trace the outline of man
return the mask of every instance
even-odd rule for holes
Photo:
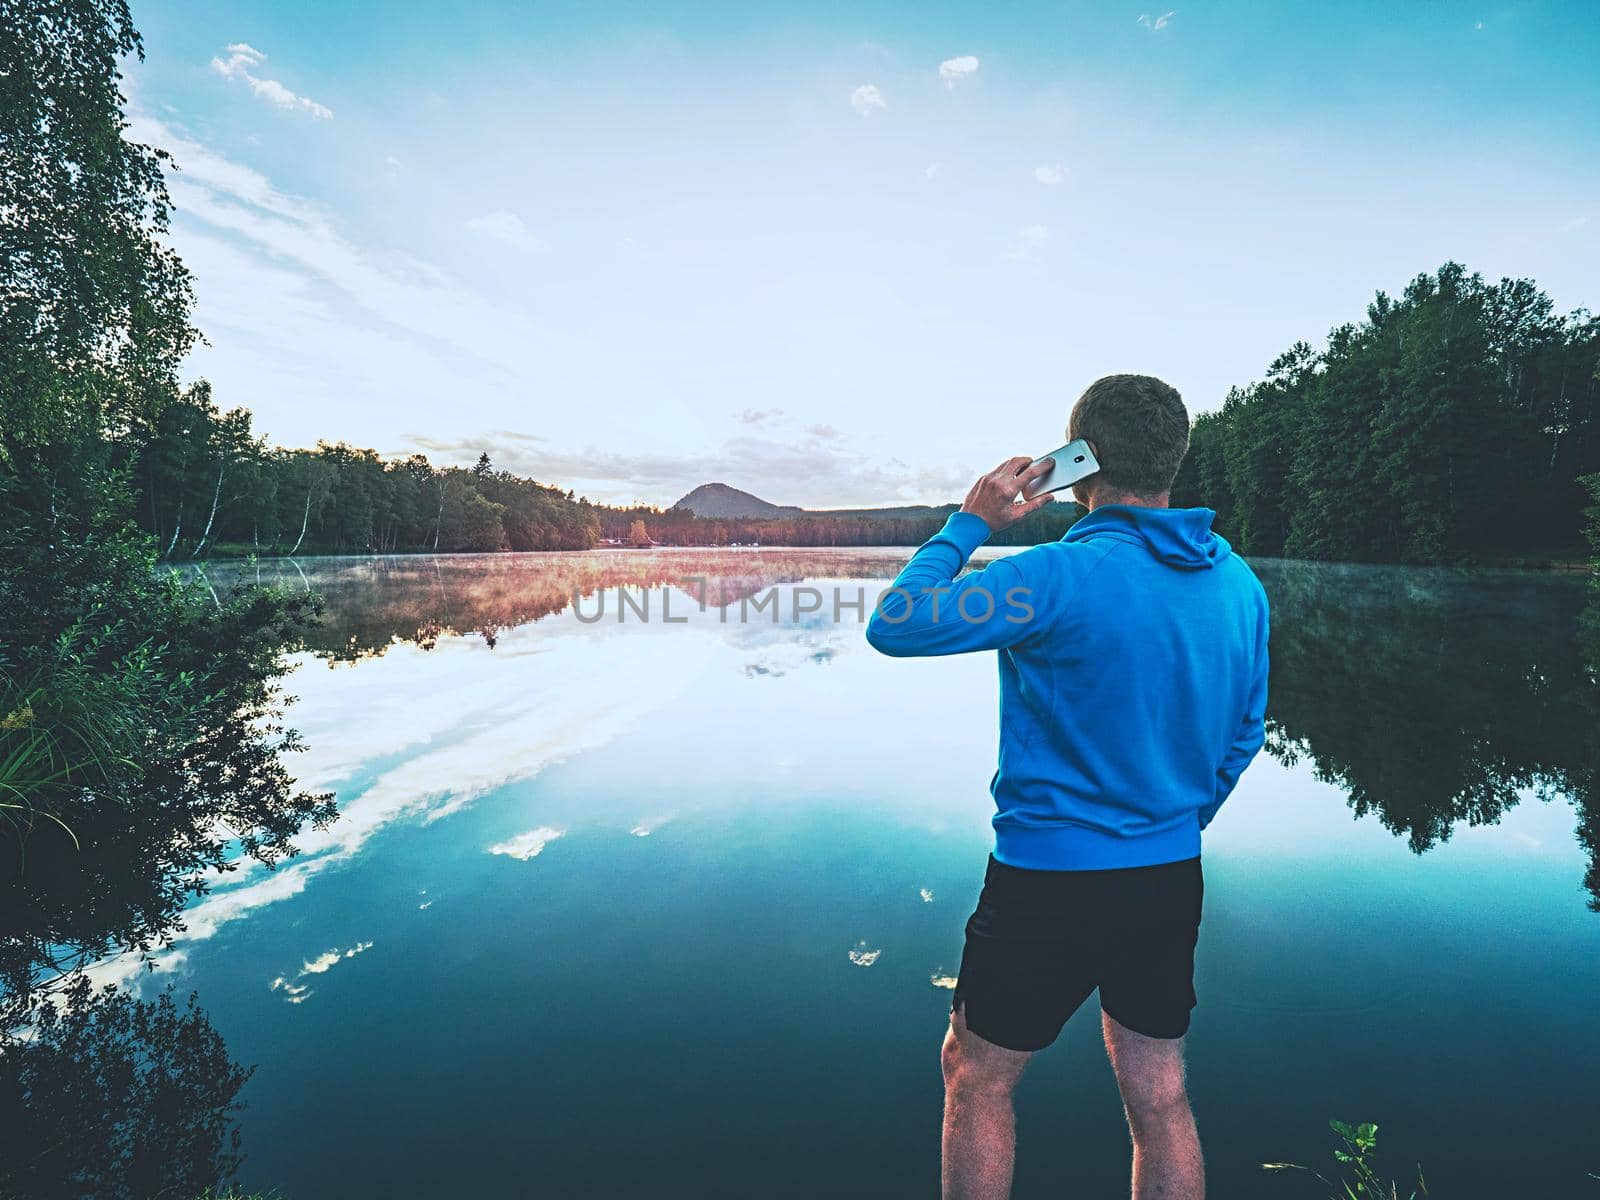
[[[1073,491],[1089,511],[1059,542],[1037,546],[955,579],[973,551],[990,536],[1049,501],[1017,496],[1050,465],[1015,457],[979,480],[940,532],[918,549],[868,621],[867,640],[889,656],[916,656],[998,650],[1002,719],[998,768],[993,777],[995,846],[966,938],[942,1059],[946,1090],[942,1160],[945,1197],[967,1200],[1009,1195],[1014,1151],[1013,1088],[1031,1054],[1051,1044],[1070,1015],[1098,988],[1105,1042],[1124,1103],[1133,1141],[1133,1195],[1188,1200],[1204,1196],[1203,1162],[1184,1083],[1182,1049],[1194,1005],[1193,956],[1202,912],[1201,834],[1263,743],[1268,670],[1268,605],[1256,576],[1211,529],[1211,509],[1169,509],[1169,491],[1188,447],[1189,419],[1178,391],[1150,376],[1114,375],[1093,383],[1072,408],[1067,436],[1090,442],[1101,469]]]

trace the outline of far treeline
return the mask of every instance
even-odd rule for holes
[[[1216,508],[1218,528],[1246,554],[1328,560],[1439,563],[1568,552],[1579,545],[1587,499],[1583,477],[1600,470],[1600,320],[1582,310],[1563,317],[1532,281],[1504,279],[1493,285],[1449,262],[1436,273],[1417,276],[1397,300],[1379,292],[1363,321],[1334,328],[1322,350],[1299,342],[1270,365],[1265,380],[1231,391],[1220,411],[1199,416],[1172,503]]]
[[[1298,342],[1269,366],[1265,379],[1230,392],[1220,411],[1199,416],[1172,503],[1213,507],[1219,528],[1244,554],[1330,560],[1444,563],[1560,556],[1579,546],[1587,497],[1584,484],[1600,467],[1600,320],[1582,310],[1563,317],[1533,281],[1505,279],[1491,285],[1456,263],[1413,279],[1398,299],[1378,292],[1363,321],[1334,328],[1322,349]],[[437,468],[421,455],[386,461],[373,450],[323,442],[314,450],[273,450],[252,434],[247,411],[220,412],[202,381],[162,412],[133,473],[139,519],[168,559],[230,554],[357,553],[585,549],[597,544],[853,546],[918,544],[937,530],[954,505],[737,518],[699,517],[686,510],[597,505],[566,490],[495,469],[485,453],[472,468]],[[1083,510],[1061,503],[997,535],[996,544],[1023,545],[1059,538]]]
[[[597,505],[568,491],[494,468],[487,452],[470,468],[438,468],[421,454],[386,460],[374,450],[324,442],[312,450],[274,449],[252,431],[251,414],[242,408],[221,412],[206,381],[189,386],[162,406],[138,439],[130,474],[136,517],[164,559],[185,559],[256,553],[260,555],[526,551],[588,549],[608,539],[632,545],[713,546],[757,542],[767,545],[826,546],[918,544],[938,529],[955,505],[739,519],[698,517],[688,510]],[[1070,504],[1058,512],[1044,511],[1002,534],[1005,544],[1027,544],[1059,537],[1078,515]]]
[[[825,510],[751,518],[700,517],[682,508],[663,510],[647,506],[627,508],[598,508],[603,536],[631,544],[644,532],[656,544],[671,546],[769,545],[802,547],[917,546],[938,531],[957,504],[876,510]],[[1026,546],[1057,539],[1085,512],[1073,503],[1048,506],[991,537],[990,545]]]
[[[387,462],[373,450],[321,442],[315,450],[272,449],[252,432],[248,410],[218,411],[208,382],[201,381],[161,408],[139,445],[131,473],[137,517],[164,557],[199,557],[220,552],[278,554],[586,549],[597,542],[600,527],[592,506],[566,491],[493,469],[486,454],[471,468],[436,468],[421,454]]]

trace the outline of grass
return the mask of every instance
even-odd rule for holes
[[[1338,1179],[1330,1179],[1313,1168],[1298,1164],[1269,1162],[1261,1165],[1268,1172],[1296,1172],[1310,1174],[1328,1188],[1329,1200],[1426,1200],[1429,1194],[1421,1166],[1417,1166],[1416,1183],[1407,1193],[1401,1193],[1399,1184],[1392,1179],[1384,1180],[1375,1165],[1378,1126],[1370,1122],[1353,1125],[1333,1119],[1329,1124],[1338,1142],[1333,1154],[1337,1165]]]

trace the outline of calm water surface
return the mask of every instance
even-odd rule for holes
[[[936,1050],[988,846],[997,695],[993,656],[894,662],[869,650],[857,611],[832,605],[878,594],[908,550],[633,552],[278,562],[259,577],[325,592],[329,615],[288,684],[309,751],[293,760],[303,784],[337,792],[343,816],[284,867],[230,874],[196,906],[166,969],[199,995],[236,1057],[259,1068],[244,1092],[245,1183],[296,1200],[356,1196],[934,1196],[941,1086]],[[1327,1118],[1377,1121],[1390,1168],[1422,1160],[1435,1197],[1587,1194],[1598,1171],[1600,930],[1593,857],[1600,838],[1600,722],[1581,580],[1557,576],[1259,563],[1275,608],[1270,742],[1206,837],[1207,892],[1189,1056],[1192,1090],[1216,1196],[1309,1196],[1304,1181],[1262,1176],[1263,1160],[1328,1163]],[[1122,1194],[1128,1146],[1092,1000],[1019,1088],[1018,1197]],[[253,568],[207,568],[220,594]],[[617,621],[618,586],[651,611]]]

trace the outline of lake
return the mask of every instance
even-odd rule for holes
[[[195,905],[164,970],[199,996],[236,1058],[259,1067],[243,1092],[244,1183],[295,1200],[358,1196],[928,1196],[937,1194],[941,1039],[961,942],[989,851],[997,683],[992,655],[897,662],[865,645],[862,615],[910,552],[899,549],[669,551],[305,560],[204,569],[218,593],[254,578],[324,592],[329,612],[287,685],[309,750],[292,760],[302,784],[338,793],[342,816],[283,867],[231,873]],[[1308,1180],[1263,1174],[1267,1160],[1331,1166],[1328,1118],[1379,1122],[1381,1163],[1401,1177],[1420,1160],[1434,1197],[1578,1193],[1596,1186],[1600,983],[1600,689],[1584,580],[1564,575],[1258,562],[1275,610],[1269,743],[1205,837],[1207,888],[1189,1052],[1191,1088],[1215,1196],[1314,1196]],[[1092,1000],[1027,1071],[1019,1091],[1018,1197],[1125,1194],[1128,1143]]]

